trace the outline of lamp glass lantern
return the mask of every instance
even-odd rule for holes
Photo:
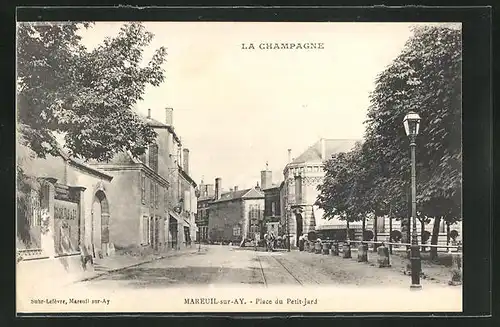
[[[403,119],[403,123],[405,130],[407,136],[414,136],[418,135],[421,118],[420,117],[417,113],[413,112],[409,112]]]

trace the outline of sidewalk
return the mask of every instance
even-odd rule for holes
[[[147,263],[154,261],[172,257],[182,256],[182,255],[198,253],[199,251],[198,247],[193,247],[191,248],[187,248],[180,250],[175,250],[162,254],[155,254],[143,256],[118,255],[107,257],[103,259],[99,259],[90,270],[85,271],[75,282],[89,281],[97,278],[100,276]],[[202,247],[200,251],[202,252],[207,251],[207,247]]]

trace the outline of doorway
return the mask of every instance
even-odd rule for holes
[[[173,218],[175,217],[170,216],[169,223],[169,236],[170,244],[169,244],[172,249],[176,249],[177,248],[178,236],[178,226],[177,219]]]
[[[301,214],[297,214],[295,215],[296,219],[296,238],[295,240],[297,248],[299,245],[299,237],[302,236],[303,232],[303,219]]]
[[[92,218],[91,239],[93,256],[96,257],[107,256],[109,251],[109,221],[110,217],[109,210],[109,204],[107,198],[105,194],[101,189],[95,193],[92,209]]]

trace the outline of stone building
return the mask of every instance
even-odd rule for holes
[[[358,140],[330,139],[320,139],[296,158],[292,160],[291,153],[289,149],[289,162],[285,167],[283,171],[284,177],[284,182],[282,194],[282,200],[286,216],[286,222],[290,235],[290,241],[292,246],[298,246],[298,239],[300,235],[308,234],[311,231],[315,231],[316,227],[318,221],[325,222],[318,209],[314,204],[319,193],[317,187],[323,180],[325,174],[323,169],[324,163],[327,160],[335,153],[350,151]]]
[[[26,260],[47,259],[55,259],[60,261],[67,269],[71,263],[78,266],[82,251],[87,252],[95,257],[113,255],[113,240],[110,231],[115,223],[113,212],[110,208],[110,197],[109,190],[113,177],[109,174],[99,170],[67,155],[61,148],[58,156],[48,155],[42,159],[30,155],[31,150],[18,144],[17,152],[18,164],[26,175],[34,177],[38,182],[32,183],[29,190],[18,190],[18,192],[26,192],[26,206],[18,202],[16,247],[19,256]]]
[[[215,199],[215,191],[214,184],[205,184],[202,180],[199,186],[199,197],[197,203],[198,208],[196,218],[196,224],[198,228],[198,233],[197,240],[203,242],[207,242],[209,239],[208,227],[209,223],[209,210],[211,202]]]
[[[195,192],[196,184],[189,175],[189,149],[182,149],[182,143],[173,126],[173,108],[166,108],[165,122],[162,123],[152,118],[149,111],[147,117],[142,117],[147,124],[154,129],[157,134],[156,143],[150,145],[145,154],[138,158],[134,158],[131,154],[123,152],[117,155],[107,163],[93,163],[94,166],[108,173],[114,177],[113,182],[108,191],[114,200],[109,204],[114,213],[116,224],[111,231],[112,238],[117,248],[135,248],[142,250],[162,251],[179,248],[190,244],[196,233],[196,226],[194,220],[197,208]]]
[[[264,227],[262,233],[272,233],[277,236],[283,234],[284,230],[283,231],[284,224],[282,224],[282,218],[281,214],[282,210],[281,205],[281,200],[280,196],[281,184],[277,184],[273,183],[272,178],[272,171],[269,170],[266,162],[266,170],[261,171],[261,186],[264,193]]]
[[[208,234],[210,241],[215,242],[240,242],[244,239],[253,239],[256,233],[260,233],[260,227],[264,211],[264,194],[258,184],[252,188],[241,190],[236,187],[228,192],[222,193],[222,186],[221,179],[217,177],[215,187],[215,194],[214,199],[209,206]]]

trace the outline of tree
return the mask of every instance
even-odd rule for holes
[[[18,235],[26,243],[30,242],[27,227],[27,218],[30,214],[29,202],[32,190],[38,188],[38,181],[32,176],[27,176],[22,167],[22,157],[35,156],[43,158],[47,155],[59,156],[61,146],[56,139],[59,134],[64,137],[64,148],[69,155],[86,160],[92,159],[102,161],[111,159],[117,152],[128,151],[135,156],[141,155],[157,135],[133,110],[133,105],[142,98],[146,85],[158,86],[164,79],[164,71],[161,67],[166,58],[166,50],[161,46],[146,65],[142,65],[143,50],[151,41],[153,37],[141,24],[133,23],[124,25],[117,36],[105,39],[103,43],[89,52],[81,43],[81,38],[78,34],[79,29],[92,27],[90,23],[19,23],[17,30],[17,94],[18,144],[26,147],[30,153],[23,152],[18,146],[17,185],[18,215]]]
[[[385,168],[392,181],[388,189],[400,188],[404,191],[409,175],[409,143],[402,126],[403,117],[410,111],[416,111],[422,118],[421,129],[417,139],[417,198],[419,209],[425,216],[442,217],[447,221],[453,221],[461,219],[461,87],[461,33],[453,27],[418,27],[413,29],[414,34],[406,44],[402,52],[387,69],[377,77],[375,90],[371,95],[371,104],[369,109],[365,139],[370,146],[371,156],[378,156],[380,165]],[[431,244],[437,244],[437,233],[433,233]],[[439,224],[439,219],[435,219],[435,224]]]
[[[118,152],[129,151],[134,155],[141,155],[156,136],[153,130],[146,125],[132,110],[134,104],[142,98],[147,84],[158,86],[164,79],[164,72],[161,66],[166,58],[166,48],[159,48],[145,67],[141,66],[143,50],[151,42],[153,35],[145,30],[144,26],[137,23],[130,23],[123,26],[115,38],[106,38],[104,42],[89,52],[81,43],[81,38],[77,33],[80,28],[89,28],[90,24],[68,23],[51,24],[47,23],[22,23],[18,25],[17,70],[18,96],[17,105],[20,141],[29,147],[41,158],[48,154],[58,155],[59,147],[56,140],[56,134],[63,134],[65,143],[65,147],[71,156],[84,159],[107,160]]]

